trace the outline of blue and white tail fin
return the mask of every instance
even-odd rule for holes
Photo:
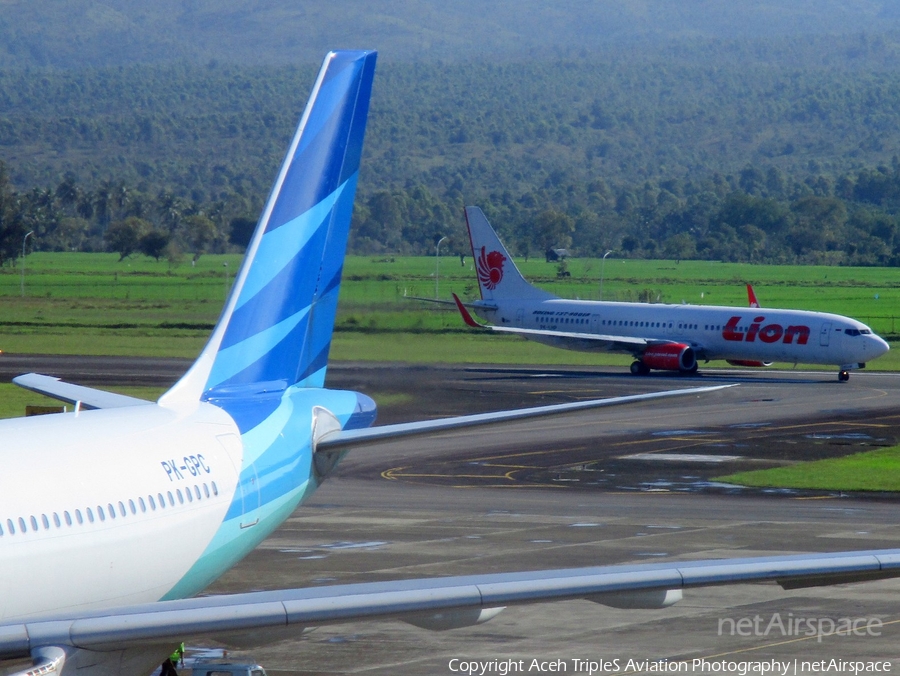
[[[377,53],[369,51],[340,51],[327,54],[306,108],[250,244],[226,306],[204,350],[186,375],[159,400],[162,405],[201,400],[217,393],[284,389],[293,385],[323,387],[353,204]]]
[[[509,299],[521,299],[538,300],[555,298],[555,296],[528,283],[518,270],[511,256],[491,226],[480,208],[471,206],[464,208],[482,300],[497,301]]]

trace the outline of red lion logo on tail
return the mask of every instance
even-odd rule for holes
[[[498,251],[493,251],[486,254],[486,248],[482,247],[481,252],[476,261],[479,281],[486,289],[493,290],[500,283],[503,277],[503,265],[507,258]]]

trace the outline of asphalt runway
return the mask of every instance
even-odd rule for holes
[[[894,443],[900,435],[900,376],[860,372],[842,385],[831,372],[705,372],[698,378],[659,376],[635,378],[615,370],[344,364],[330,368],[329,386],[362,390],[383,401],[381,423],[701,385],[740,383],[719,392],[407,441],[351,453],[332,478],[267,541],[210,589],[210,593],[513,570],[897,547],[900,511],[895,495],[872,498],[826,494],[730,492],[710,480],[724,471],[808,457],[823,457]],[[641,660],[667,660],[669,673],[740,673],[741,666],[788,662],[788,673],[854,673],[844,661],[887,662],[894,673],[900,666],[899,580],[785,591],[774,585],[734,585],[689,591],[682,602],[666,610],[625,611],[580,601],[508,609],[484,626],[434,633],[395,621],[322,627],[298,638],[270,634],[271,644],[231,655],[260,661],[272,674],[453,674],[462,661],[480,661],[488,674],[507,673],[590,673],[591,663],[608,662],[600,673],[653,673]],[[858,621],[854,635],[804,635],[811,622],[825,629],[845,617]],[[214,647],[214,642],[193,641],[191,647]]]

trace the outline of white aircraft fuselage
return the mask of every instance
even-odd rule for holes
[[[734,307],[630,303],[557,299],[525,300],[492,300],[490,308],[474,303],[475,313],[498,326],[540,331],[554,331],[682,343],[693,347],[699,359],[752,360],[835,365],[849,368],[856,367],[887,352],[887,344],[864,324],[850,318],[834,314],[809,311]],[[530,339],[557,347],[579,350],[609,351],[610,345],[593,340],[578,341],[571,338],[537,334],[524,334]]]
[[[4,573],[0,582],[0,620],[158,600],[166,595],[201,556],[222,523],[235,495],[242,459],[239,445],[221,444],[216,437],[238,434],[235,424],[223,410],[205,403],[186,414],[150,403],[144,406],[14,419],[0,422],[2,476],[0,480],[0,568]]]

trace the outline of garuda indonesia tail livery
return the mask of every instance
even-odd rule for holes
[[[559,298],[526,282],[479,207],[467,207],[465,211],[482,300],[469,304],[477,314],[491,322],[490,330],[517,334],[541,343],[573,350],[622,352],[634,355],[631,373],[644,375],[654,369],[694,374],[699,362],[720,359],[740,366],[764,366],[771,362],[822,364],[838,366],[838,380],[847,381],[851,372],[888,351],[888,344],[863,324],[848,317],[819,312],[759,308],[749,286],[750,307],[735,307],[568,300]],[[454,296],[464,320],[471,326],[484,327],[473,319],[461,302]]]
[[[277,632],[351,620],[393,618],[436,630],[483,622],[509,604],[580,598],[620,607],[663,607],[677,600],[685,587],[772,579],[794,586],[900,575],[900,550],[892,550],[509,573],[194,597],[255,547],[321,484],[348,449],[397,437],[716,389],[703,388],[372,428],[376,405],[363,394],[323,387],[375,63],[374,52],[335,52],[328,54],[223,313],[205,349],[187,374],[156,403],[108,393],[33,374],[17,377],[17,384],[75,404],[75,412],[0,422],[0,665],[21,676],[149,674],[181,641],[212,634],[248,645],[262,628]]]

